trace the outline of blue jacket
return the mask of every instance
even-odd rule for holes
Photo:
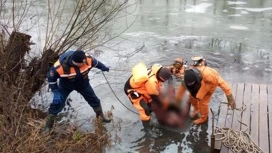
[[[58,89],[57,80],[58,79],[60,78],[59,82],[59,86],[63,86],[62,87],[67,89],[74,90],[74,89],[79,90],[83,88],[84,86],[89,85],[89,83],[88,72],[93,68],[91,67],[95,67],[102,70],[106,68],[107,68],[104,64],[92,57],[86,54],[87,62],[86,64],[79,68],[72,63],[71,57],[74,52],[75,51],[68,51],[61,55],[60,56],[59,60],[51,67],[47,74],[48,84],[49,82],[49,87],[53,90]]]

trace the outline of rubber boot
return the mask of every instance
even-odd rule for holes
[[[194,110],[190,112],[190,117],[193,119],[199,115],[199,103],[197,99],[192,97],[193,96],[189,96],[189,100],[188,100],[194,108]]]
[[[103,122],[108,123],[112,122],[111,121],[111,119],[106,116],[103,112],[101,105],[97,107],[94,109],[94,110],[96,114],[97,119],[99,117],[101,117],[103,120]]]
[[[142,122],[146,136],[152,138],[156,138],[156,134],[152,132],[150,125],[150,120],[146,120],[148,121],[142,121]]]
[[[49,114],[46,119],[46,123],[44,128],[44,132],[46,133],[50,133],[52,131],[54,124],[56,116],[56,115]]]
[[[193,122],[195,123],[193,124],[201,124],[205,123],[208,119],[209,107],[208,105],[202,105],[204,104],[200,105],[200,113],[201,117]]]

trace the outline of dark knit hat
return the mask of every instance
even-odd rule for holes
[[[172,74],[170,70],[171,69],[165,68],[164,67],[160,69],[157,75],[157,77],[163,79],[162,81],[166,81],[167,80],[171,77]]]
[[[190,86],[194,85],[197,81],[197,76],[193,70],[194,69],[189,69],[185,71],[184,74],[184,81],[186,85]]]
[[[76,50],[72,55],[72,60],[77,63],[84,63],[84,61],[86,58],[85,52],[84,52],[81,50]]]

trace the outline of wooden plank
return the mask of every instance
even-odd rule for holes
[[[233,86],[232,84],[232,89],[234,98],[236,103],[236,108],[241,107],[242,103],[242,99],[241,97],[243,96],[244,84],[234,84]],[[231,110],[231,107],[229,107],[229,112],[233,113],[232,114],[232,120],[230,128],[234,129],[235,130],[239,129],[240,131],[240,125],[238,121],[238,116],[236,115],[240,115],[240,112],[236,110],[235,111]],[[233,152],[229,149],[228,148],[228,153],[232,153]]]
[[[252,137],[252,139],[258,146],[260,145],[259,142],[259,136],[258,132],[259,128],[258,130],[259,124],[259,97],[260,93],[259,86],[260,85],[254,84],[252,86],[252,94],[251,109],[250,107],[251,111],[251,122],[250,127],[251,127],[249,132]]]
[[[236,104],[237,109],[238,108],[241,108],[243,103],[244,87],[245,85],[241,83],[240,82],[237,86]],[[232,129],[236,131],[240,131],[241,124],[238,120],[242,119],[241,118],[241,111],[235,110],[233,115]]]
[[[269,140],[270,144],[270,151],[268,152],[272,152],[272,84],[268,85],[268,104],[269,118],[269,132],[270,138],[269,136],[270,142]]]
[[[219,116],[218,118],[217,127],[225,127],[225,123],[228,111],[228,108],[226,104],[222,103],[223,102],[227,102],[227,99],[225,94],[223,93],[221,97],[220,96],[221,102],[220,100],[221,104],[219,106]],[[221,141],[215,141],[215,148],[216,150],[220,150],[221,149],[221,145],[222,145]],[[221,137],[220,136],[216,137],[218,136],[214,137],[217,139]]]
[[[228,109],[228,113],[226,118],[225,127],[230,128],[231,128],[232,124],[233,116],[233,111]],[[234,99],[236,98],[237,86],[237,84],[232,84],[231,86],[233,97],[234,95]],[[229,150],[230,149],[226,148],[223,144],[221,147],[221,151],[219,152],[223,153],[227,153]]]
[[[245,109],[242,114],[242,122],[246,124],[247,125],[241,125],[241,129],[242,131],[246,130],[245,132],[249,132],[250,126],[250,112],[251,100],[252,96],[251,98],[252,92],[252,84],[245,84],[245,89],[244,94],[243,103],[245,107]],[[247,127],[247,130],[246,129]]]
[[[232,128],[230,127],[232,127],[233,117],[234,113],[233,115],[234,111],[232,110],[231,109],[229,106],[228,111],[228,120],[226,122],[226,127]],[[238,85],[236,84],[232,84],[232,93],[235,101],[236,101],[237,89]]]
[[[259,141],[260,147],[263,151],[268,153],[269,152],[269,148],[268,131],[268,123],[267,100],[267,85],[261,84],[260,87],[260,105],[260,111],[259,115],[260,115],[259,134]]]

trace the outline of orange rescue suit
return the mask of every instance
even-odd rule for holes
[[[232,93],[230,87],[226,81],[222,78],[216,70],[210,67],[206,66],[195,66],[200,72],[202,77],[201,84],[201,86],[197,93],[195,97],[193,97],[190,93],[189,97],[189,101],[194,107],[194,113],[198,113],[199,112],[201,116],[199,120],[194,121],[195,124],[199,124],[204,122],[208,119],[209,107],[209,103],[211,99],[212,95],[215,91],[216,87],[218,86],[223,90],[226,95],[230,95]],[[185,84],[181,84],[178,90],[177,95],[177,101],[180,102],[186,90]]]
[[[152,102],[151,95],[154,95],[159,96],[161,87],[162,86],[162,82],[157,79],[156,75],[158,71],[162,68],[162,66],[158,64],[154,64],[151,68],[151,69],[147,71],[148,75],[148,77],[146,81],[140,84],[135,82],[135,77],[132,75],[128,80],[125,85],[125,89],[124,87],[125,92],[129,98],[133,105],[139,112],[140,118],[142,121],[146,121],[150,120],[150,112],[151,114],[150,103]]]

